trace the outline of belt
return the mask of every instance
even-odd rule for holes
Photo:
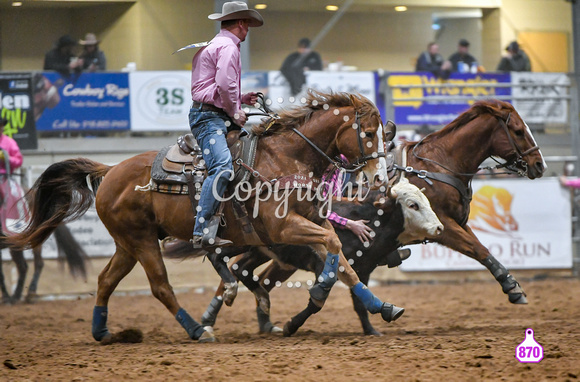
[[[221,113],[225,114],[224,110],[215,106],[211,104],[198,102],[199,101],[193,101],[192,108],[199,109],[203,111],[209,111]]]

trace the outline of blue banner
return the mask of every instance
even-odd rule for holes
[[[511,77],[509,73],[452,74],[448,80],[437,79],[432,73],[390,73],[387,80],[389,86],[400,85],[438,85],[447,84],[460,85],[483,84],[482,86],[472,87],[437,87],[393,88],[392,93],[394,109],[394,120],[396,124],[427,125],[444,125],[449,123],[476,101],[475,100],[465,101],[453,100],[452,97],[462,96],[483,97],[493,98],[500,95],[511,95],[511,88],[507,87],[494,88],[494,84],[511,83]],[[449,100],[437,100],[429,101],[429,97],[449,97]],[[426,98],[418,101],[417,98]]]
[[[65,78],[54,72],[47,72],[43,74],[55,87],[53,94],[58,90],[58,95],[49,107],[45,108],[36,121],[36,128],[40,131],[88,131],[111,130],[130,130],[129,82],[127,73],[83,73]]]

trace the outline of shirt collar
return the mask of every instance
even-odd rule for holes
[[[238,37],[229,31],[225,29],[221,29],[217,36],[224,37],[226,37],[230,39],[238,46],[240,45],[241,41]]]

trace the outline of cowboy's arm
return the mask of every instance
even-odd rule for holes
[[[224,46],[221,50],[218,57],[216,68],[216,82],[217,90],[225,112],[238,123],[241,122],[241,116],[246,116],[241,109],[239,96],[240,92],[239,85],[239,75],[237,65],[240,59],[240,53],[236,46]]]

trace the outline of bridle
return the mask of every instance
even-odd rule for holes
[[[508,126],[511,116],[511,111],[507,117],[505,121],[499,117],[500,123],[506,133],[509,142],[516,155],[513,159],[503,164],[498,165],[496,168],[505,168],[510,171],[516,173],[521,176],[527,176],[528,170],[528,165],[526,161],[524,161],[524,157],[540,149],[537,144],[527,150],[522,152],[522,151],[518,144],[514,140],[509,132],[509,128]]]
[[[292,131],[304,140],[318,153],[337,169],[340,169],[348,173],[353,173],[358,171],[365,166],[366,166],[369,160],[387,156],[385,152],[375,152],[365,155],[364,150],[364,144],[362,138],[363,134],[358,111],[355,111],[355,122],[353,126],[356,125],[358,144],[360,152],[360,156],[352,163],[348,163],[340,158],[334,159],[331,158],[313,142],[303,134],[297,128],[292,128]],[[280,117],[267,106],[262,93],[258,93],[260,108],[259,106],[260,113],[248,113],[247,116],[256,115],[261,115],[270,117],[270,121],[266,121],[267,126],[266,131]]]
[[[515,142],[510,133],[508,125],[511,118],[511,111],[504,122],[503,118],[497,117],[497,118],[506,134],[515,155],[512,159],[504,163],[501,163],[493,157],[490,158],[499,164],[494,167],[487,166],[485,167],[479,167],[477,171],[473,173],[459,173],[436,161],[431,159],[419,156],[416,152],[416,148],[422,144],[425,138],[427,138],[430,134],[422,138],[418,143],[413,146],[412,153],[417,159],[433,163],[457,176],[473,176],[480,173],[481,170],[485,170],[492,171],[498,169],[505,169],[508,171],[504,173],[493,173],[496,174],[506,174],[515,173],[523,177],[527,176],[528,171],[528,167],[527,163],[524,159],[524,157],[540,149],[539,146],[536,145],[523,152],[516,142]]]

